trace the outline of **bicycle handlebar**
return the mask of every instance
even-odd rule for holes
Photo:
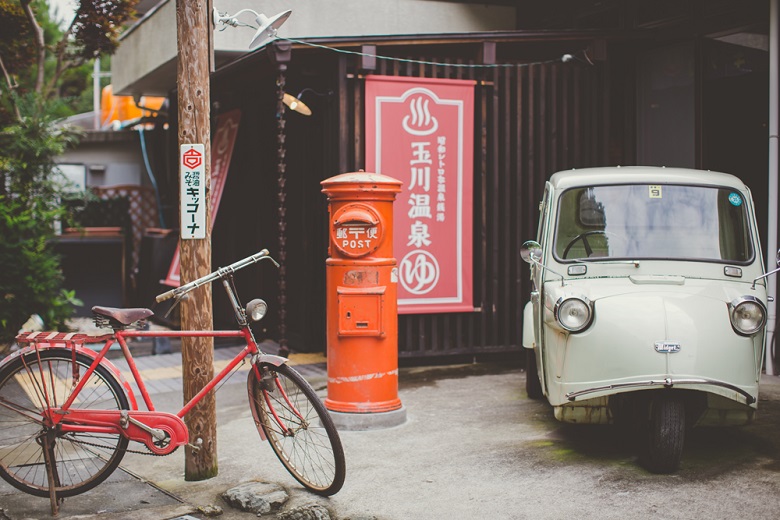
[[[156,300],[158,303],[169,299],[173,297],[179,297],[202,285],[212,282],[247,266],[258,262],[263,259],[269,259],[279,268],[279,264],[271,257],[270,258],[268,249],[264,249],[259,252],[236,262],[226,267],[221,268],[205,276],[181,286],[156,296]]]

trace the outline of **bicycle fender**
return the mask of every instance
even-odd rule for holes
[[[8,364],[18,357],[23,356],[36,350],[63,350],[70,356],[71,352],[71,348],[59,343],[54,344],[41,342],[33,345],[29,345],[11,354],[0,362],[0,371]],[[131,410],[138,410],[138,406],[137,401],[131,386],[124,377],[119,369],[109,360],[104,357],[100,362],[117,380],[123,388],[128,399]],[[78,345],[74,347],[76,351],[94,360],[98,357],[98,353],[91,349]]]
[[[253,359],[254,363],[258,364],[262,364],[267,363],[277,367],[283,364],[287,363],[288,359],[283,357],[269,354],[259,354]]]

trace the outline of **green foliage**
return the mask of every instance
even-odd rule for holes
[[[34,46],[28,44],[32,36],[29,25],[17,0],[0,0],[0,36],[0,52],[5,66],[9,73],[13,74],[31,65],[35,60]]]
[[[16,98],[16,104],[24,118],[20,123],[10,125],[0,129],[0,179],[4,178],[6,183],[0,183],[0,195],[4,189],[27,206],[41,205],[46,209],[56,204],[56,199],[61,183],[51,177],[55,167],[55,158],[60,155],[70,146],[76,143],[79,135],[74,129],[67,127],[60,127],[55,124],[55,118],[61,101],[57,100],[48,101],[35,94],[29,94]]]
[[[20,123],[0,128],[0,344],[8,342],[32,313],[42,316],[47,328],[63,328],[65,320],[72,314],[72,306],[75,302],[74,294],[63,289],[59,258],[54,255],[50,245],[55,222],[65,218],[58,195],[63,181],[57,176],[54,161],[77,136],[72,130],[58,127],[54,123],[51,104],[33,93],[16,100],[23,117]]]
[[[60,212],[56,209],[48,210],[38,205],[30,207],[17,200],[0,197],[0,263],[3,267],[0,274],[0,345],[10,343],[22,325],[32,314],[37,313],[43,318],[46,327],[53,330],[65,328],[65,322],[72,314],[74,304],[78,304],[74,292],[62,288],[63,280],[58,257],[52,253],[50,244],[51,232],[42,232],[41,221],[51,225]]]
[[[58,258],[50,251],[54,223],[64,218],[61,205],[62,179],[58,179],[54,159],[79,137],[69,129],[55,124],[56,119],[71,115],[84,106],[83,92],[89,90],[90,61],[103,54],[110,55],[116,50],[120,27],[130,18],[137,0],[81,0],[73,22],[64,30],[49,16],[48,0],[0,0],[0,345],[10,340],[31,314],[36,313],[43,317],[46,328],[60,328],[72,312],[75,294],[62,290],[63,280]]]

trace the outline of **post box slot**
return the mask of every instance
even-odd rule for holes
[[[381,336],[385,334],[382,316],[383,312],[385,287],[337,287],[338,299],[339,326],[338,335],[343,336]]]
[[[342,212],[334,222],[334,226],[343,226],[347,225],[360,226],[365,226],[367,227],[379,225],[379,219],[369,210],[358,207],[351,207]]]

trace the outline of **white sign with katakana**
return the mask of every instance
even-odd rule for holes
[[[205,148],[203,144],[188,144],[180,146],[180,193],[181,229],[180,233],[182,239],[202,239],[206,237],[206,212],[207,202],[205,188],[206,183],[205,154]]]

